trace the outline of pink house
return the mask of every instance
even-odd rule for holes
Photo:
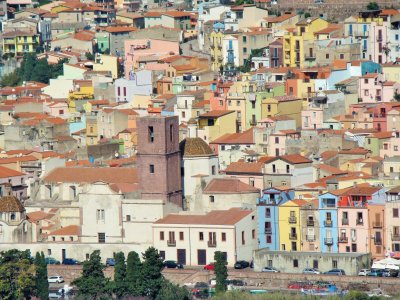
[[[146,57],[150,59],[147,61],[156,61],[160,58],[167,56],[178,55],[180,50],[179,47],[179,43],[177,42],[166,41],[153,39],[137,39],[133,40],[125,40],[125,75],[128,80],[131,71],[140,67],[144,67],[143,65],[139,65],[139,58],[144,62]]]
[[[228,110],[227,103],[227,95],[231,86],[233,85],[233,82],[228,82],[219,81],[217,84],[216,90],[210,99],[210,106],[211,110]]]
[[[383,75],[378,73],[368,73],[360,78],[359,91],[359,102],[366,103],[370,103],[391,102],[394,96],[400,89],[400,84],[395,82],[385,81]]]
[[[69,117],[69,112],[68,105],[66,101],[59,101],[55,102],[45,103],[45,105],[47,108],[46,110],[50,116],[57,117],[59,117],[65,119]]]
[[[394,131],[389,139],[384,142],[381,149],[380,148],[380,153],[379,153],[381,157],[387,157],[400,156],[400,132],[398,131]]]
[[[300,133],[295,130],[282,130],[272,134],[270,134],[268,138],[268,152],[267,154],[271,156],[279,156],[286,155],[286,141],[289,139],[300,139]]]
[[[400,113],[399,108],[394,108],[387,112],[387,130],[390,131],[400,131]]]
[[[302,123],[302,130],[314,130],[323,128],[323,112],[322,108],[316,107],[308,107],[308,108],[304,110],[303,109],[301,113]]]

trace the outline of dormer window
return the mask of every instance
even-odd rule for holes
[[[14,221],[16,218],[16,214],[15,213],[11,213],[10,218],[10,220]]]

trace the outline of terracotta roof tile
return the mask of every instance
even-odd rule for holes
[[[311,163],[312,161],[305,157],[299,154],[289,154],[287,155],[279,156],[274,159],[280,159],[287,162],[292,164],[296,164]]]
[[[232,208],[228,210],[218,210],[212,211],[204,215],[195,215],[191,214],[189,215],[185,215],[171,214],[166,217],[159,220],[152,224],[173,224],[196,225],[234,225],[241,220],[254,212],[251,210],[247,210],[239,208]]]
[[[202,139],[198,137],[196,138],[187,138],[181,141],[179,145],[181,153],[184,157],[193,156],[207,156],[214,155],[209,145]]]
[[[234,162],[229,165],[223,172],[227,174],[235,174],[239,173],[244,174],[263,175],[263,167],[265,163],[260,161],[256,162],[251,162],[237,161],[239,162]]]
[[[251,128],[241,133],[226,134],[216,139],[209,144],[246,144],[251,145],[249,144],[254,144],[253,128]]]
[[[200,118],[218,118],[231,113],[234,113],[234,111],[224,110],[214,110],[203,114],[198,117]]]
[[[24,207],[23,206],[19,200],[14,196],[5,196],[0,198],[0,212],[21,212],[25,211]]]
[[[63,236],[79,236],[80,234],[81,229],[80,226],[76,225],[68,225],[70,226],[63,227],[49,233],[48,236],[58,235]]]
[[[205,194],[228,194],[249,193],[259,193],[260,190],[243,182],[238,179],[232,178],[217,178],[213,179],[208,183],[203,192]]]

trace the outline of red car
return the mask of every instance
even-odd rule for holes
[[[204,266],[204,270],[214,271],[214,263],[209,263],[211,264],[208,264]]]

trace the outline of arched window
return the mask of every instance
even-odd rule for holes
[[[16,214],[15,213],[11,213],[10,218],[13,222],[16,218]]]

